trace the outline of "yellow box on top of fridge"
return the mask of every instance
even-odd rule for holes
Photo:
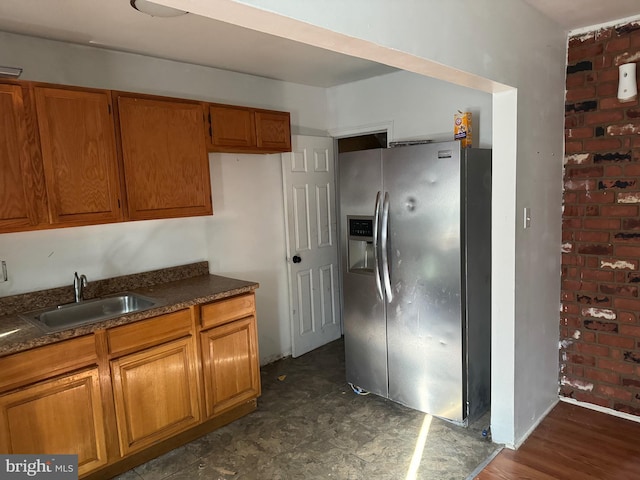
[[[472,112],[461,112],[459,111],[454,114],[454,139],[460,141],[462,148],[472,148]]]

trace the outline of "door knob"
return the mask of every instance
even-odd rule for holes
[[[301,257],[298,255],[294,255],[292,259],[293,263],[300,263],[301,261]]]

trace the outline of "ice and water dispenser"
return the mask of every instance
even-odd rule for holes
[[[374,216],[347,216],[348,232],[348,271],[354,273],[359,273],[372,274],[375,266],[373,228],[374,220]]]

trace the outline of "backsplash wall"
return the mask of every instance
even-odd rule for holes
[[[569,38],[566,82],[564,200],[563,222],[562,303],[560,334],[560,395],[581,401],[640,416],[640,167],[640,108],[638,100],[622,103],[617,100],[618,65],[640,61],[640,20],[575,36]]]

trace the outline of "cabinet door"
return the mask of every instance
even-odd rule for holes
[[[22,86],[1,84],[0,89],[0,232],[7,232],[31,229],[42,223],[48,223],[46,208],[46,198],[41,158],[33,135],[34,131],[29,127],[28,120],[33,117],[27,114]]]
[[[289,112],[281,112],[263,111],[257,110],[255,114],[257,145],[258,149],[274,152],[291,152],[290,118]]]
[[[112,360],[111,364],[120,449],[123,456],[144,448],[197,424],[200,418],[194,351],[191,336],[175,341]]]
[[[222,412],[245,401],[260,395],[260,382],[255,317],[251,316],[234,322],[202,332],[201,336],[206,404],[206,412],[209,417]]]
[[[107,463],[104,425],[99,383],[98,370],[95,368],[37,384],[0,396],[0,452],[16,454],[78,454],[78,474],[83,475]]]
[[[249,108],[219,105],[210,105],[211,137],[212,145],[216,147],[228,147],[232,149],[239,147],[256,147],[255,123],[253,111]]]
[[[121,219],[120,196],[121,187],[117,160],[113,118],[111,112],[111,99],[109,91],[89,90],[72,90],[43,87],[35,87],[35,96],[51,222],[55,224],[76,225],[113,222]]]
[[[204,133],[204,113],[202,104],[119,96],[118,101],[120,128],[129,214],[129,218],[133,220],[206,215],[212,214],[211,193],[208,158]]]

